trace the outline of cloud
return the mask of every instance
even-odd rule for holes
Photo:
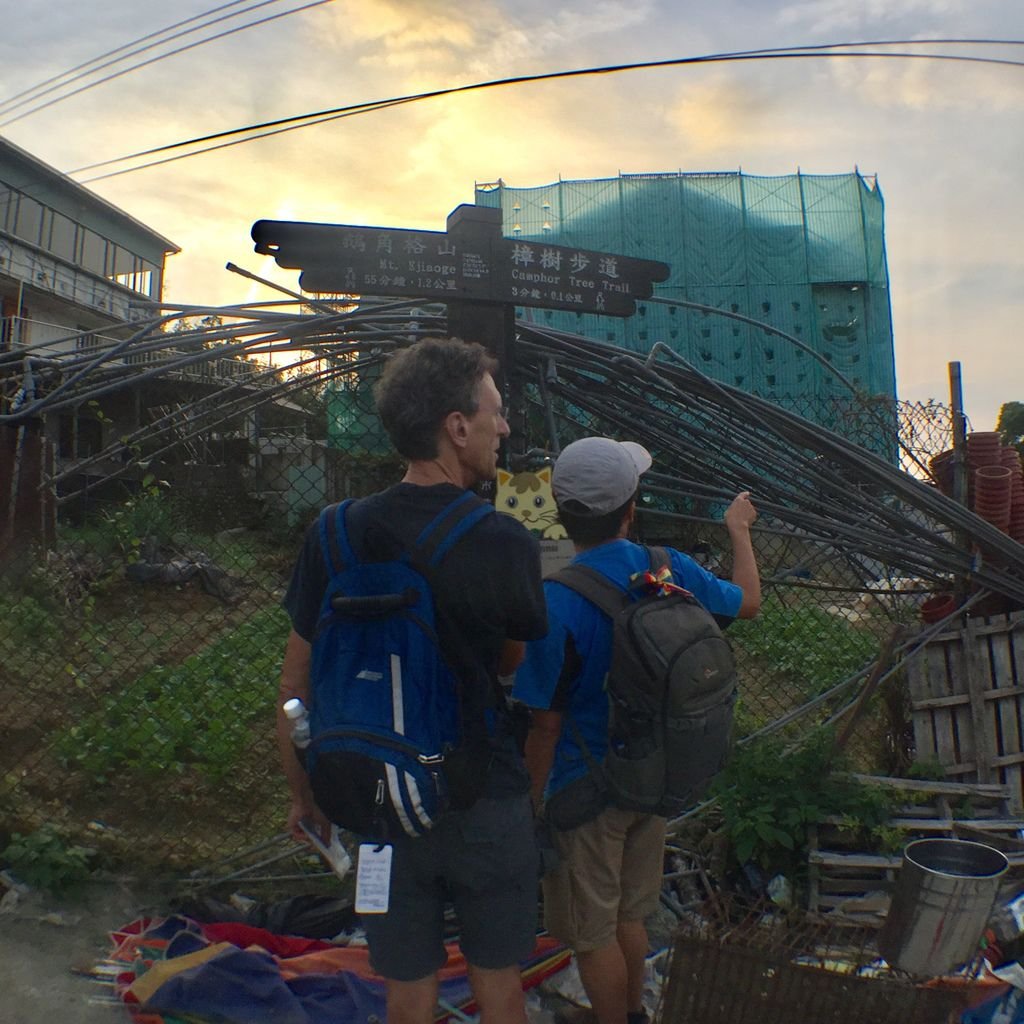
[[[805,0],[781,8],[773,19],[781,27],[798,26],[809,34],[818,33],[844,33],[852,29],[870,28],[875,31],[882,27],[905,25],[912,26],[912,31],[921,32],[927,24],[941,24],[942,20],[973,13],[974,5],[967,0],[902,0],[897,5],[890,0],[863,0],[855,5],[843,0]]]

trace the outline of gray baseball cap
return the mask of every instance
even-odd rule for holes
[[[553,469],[552,488],[557,504],[572,514],[596,516],[607,514],[623,506],[636,492],[640,476],[652,466],[652,456],[642,445],[629,441],[619,442],[607,437],[587,437],[571,443],[559,454]]]

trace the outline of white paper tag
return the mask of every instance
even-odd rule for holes
[[[389,844],[378,848],[377,844],[369,843],[359,845],[356,881],[355,911],[360,914],[378,914],[387,913],[389,906],[390,881],[392,858],[392,848]]]

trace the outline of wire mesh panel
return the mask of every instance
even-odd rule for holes
[[[860,1024],[866,1020],[878,1024],[929,1024],[955,1018],[968,1002],[965,988],[922,987],[879,961],[870,936],[848,929],[833,929],[799,921],[784,921],[767,909],[767,916],[751,914],[744,920],[715,922],[700,930],[684,930],[676,939],[660,1019],[666,1022],[685,1021],[689,1024],[791,1024],[796,1021]]]
[[[317,400],[285,417],[282,408],[261,411],[261,425],[220,423],[204,431],[194,408],[190,428],[179,419],[177,443],[168,444],[159,424],[136,441],[145,468],[109,478],[110,467],[96,463],[59,480],[64,500],[57,541],[47,547],[23,541],[5,563],[0,609],[0,693],[8,729],[0,759],[0,850],[10,837],[54,828],[68,841],[96,848],[103,863],[138,870],[184,873],[259,843],[283,828],[287,802],[274,733],[274,709],[289,622],[280,605],[305,529],[322,506],[338,497],[367,494],[400,479],[402,466],[391,451],[369,450],[365,440],[380,433],[368,385],[345,390],[358,401],[347,413],[353,442],[348,449],[330,447],[325,435],[332,401]],[[118,403],[103,405],[117,430]]]
[[[284,827],[287,803],[272,726],[279,671],[290,623],[280,606],[307,525],[325,502],[372,493],[402,478],[402,461],[383,443],[370,392],[385,353],[419,335],[445,332],[436,307],[368,303],[355,320],[351,306],[323,302],[314,309],[244,309],[171,333],[155,319],[150,336],[140,333],[129,361],[121,343],[38,377],[37,405],[27,407],[55,439],[56,462],[39,480],[60,515],[56,540],[48,546],[25,541],[7,549],[0,595],[0,694],[8,727],[0,754],[0,841],[50,825],[100,851],[107,863],[164,871],[186,872],[257,844]],[[741,674],[740,728],[749,735],[830,692],[873,661],[894,620],[915,619],[921,594],[962,564],[930,531],[955,521],[923,485],[908,498],[897,491],[893,432],[922,458],[948,447],[948,413],[940,407],[884,405],[880,415],[835,407],[855,431],[879,430],[881,461],[825,432],[820,439],[783,409],[692,376],[653,379],[643,366],[613,362],[621,356],[520,325],[522,334],[509,382],[517,435],[509,445],[514,466],[541,464],[574,437],[597,432],[642,441],[656,456],[640,496],[641,539],[680,547],[725,577],[732,571],[722,512],[737,490],[749,488],[762,515],[753,534],[766,594],[761,617],[731,629]],[[905,724],[896,700],[890,718],[864,733],[863,766],[884,770],[907,751],[891,737]],[[8,365],[3,378],[3,430],[18,429],[12,407],[18,376]],[[984,567],[977,578],[1012,588],[1016,576],[1007,566]]]

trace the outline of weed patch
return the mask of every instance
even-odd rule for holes
[[[287,619],[281,610],[273,607],[254,614],[247,621],[175,666],[157,665],[142,674],[117,693],[107,696],[100,707],[66,730],[57,740],[56,751],[62,765],[82,771],[94,784],[105,784],[121,771],[144,780],[183,774],[191,766],[203,777],[214,782],[229,774],[248,744],[251,722],[262,717],[270,718],[287,630]]]

